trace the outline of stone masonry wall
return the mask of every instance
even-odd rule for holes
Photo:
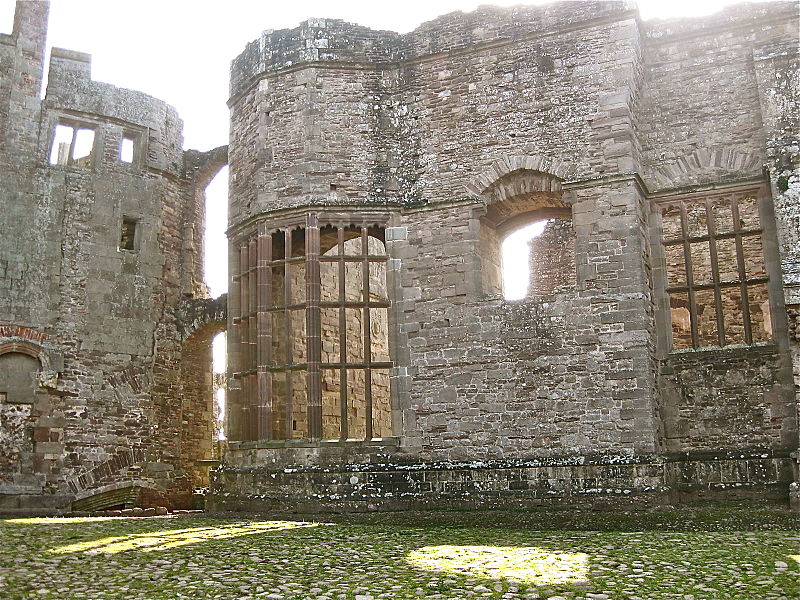
[[[146,489],[151,502],[186,506],[193,486],[202,484],[192,467],[211,443],[187,453],[183,423],[181,365],[184,329],[176,312],[183,297],[203,296],[201,247],[186,243],[187,232],[203,222],[197,208],[198,189],[205,186],[184,164],[180,120],[173,108],[145,94],[91,81],[89,55],[56,48],[52,49],[46,96],[39,101],[48,8],[47,2],[18,2],[14,33],[0,39],[0,107],[0,206],[0,329],[13,357],[18,347],[41,363],[33,396],[15,406],[30,413],[21,433],[17,463],[7,467],[15,475],[0,485],[0,506],[4,510],[53,510],[112,487]],[[93,144],[69,156],[70,140],[62,144],[59,158],[57,128],[86,129]],[[120,153],[123,137],[133,142],[133,159],[124,161]],[[197,357],[210,373],[209,356]],[[211,404],[211,382],[203,393]]]
[[[576,274],[575,236],[571,219],[554,219],[548,221],[540,234],[530,240],[529,245],[529,278],[528,295],[548,295],[576,285]]]
[[[648,91],[637,104],[642,150],[643,176],[651,190],[760,175],[766,156],[766,138],[770,133],[761,120],[760,97],[765,91],[759,89],[752,58],[761,46],[783,42],[796,42],[797,5],[789,1],[739,7],[730,7],[707,19],[656,21],[645,26],[648,54],[645,82]]]
[[[592,452],[653,452],[657,447],[654,416],[651,363],[642,350],[647,348],[649,336],[640,285],[633,270],[643,257],[625,249],[640,242],[633,238],[612,248],[607,242],[592,264],[599,272],[589,279],[584,268],[580,290],[595,284],[606,292],[601,295],[592,292],[558,294],[543,301],[531,298],[521,303],[483,300],[474,294],[470,280],[479,276],[463,269],[465,260],[474,250],[475,240],[459,206],[431,218],[429,213],[408,213],[404,221],[409,238],[393,244],[392,252],[402,254],[403,247],[415,247],[417,254],[400,275],[402,288],[419,290],[420,296],[404,308],[405,321],[401,328],[408,331],[409,367],[413,372],[405,443],[409,448],[419,444],[425,458],[453,460],[546,456]],[[619,206],[637,206],[633,188],[624,185],[583,192],[575,206],[578,253],[586,256],[591,240],[585,211],[611,214]],[[448,240],[444,245],[423,244],[416,238],[423,222],[434,239]],[[439,275],[441,270],[464,273],[462,281],[449,286]],[[626,270],[630,280],[611,270],[599,269],[603,264]],[[641,331],[632,328],[639,310]]]
[[[292,30],[266,33],[233,63],[230,225],[235,234],[257,216],[268,223],[288,211],[368,210],[379,203],[392,211],[387,233],[394,430],[398,446],[331,447],[310,443],[302,451],[234,442],[212,485],[214,502],[230,507],[265,505],[282,494],[301,499],[389,502],[391,498],[513,498],[585,497],[585,490],[675,499],[699,498],[696,487],[714,482],[722,495],[736,489],[780,499],[789,482],[788,451],[797,444],[796,400],[790,392],[788,339],[776,271],[770,266],[770,304],[759,314],[769,314],[774,343],[670,354],[662,249],[651,202],[672,190],[737,181],[759,182],[769,140],[778,138],[760,117],[760,104],[770,88],[765,63],[755,71],[752,58],[774,43],[785,49],[797,28],[796,8],[787,3],[735,8],[706,20],[643,23],[625,2],[585,2],[505,9],[482,7],[473,13],[445,15],[404,36],[370,31],[335,20],[311,20]],[[571,218],[575,252],[553,253],[554,274],[564,275],[563,263],[574,263],[574,283],[519,302],[501,301],[497,267],[502,232],[557,214]],[[776,263],[770,212],[765,212],[764,261]],[[561,479],[547,468],[589,460],[603,468],[571,471]],[[787,101],[779,100],[773,123],[785,123]]]

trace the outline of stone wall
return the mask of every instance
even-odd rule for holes
[[[529,276],[528,295],[547,295],[575,287],[576,283],[576,272],[575,235],[571,219],[555,219],[547,221],[542,232],[529,241]]]
[[[761,101],[775,85],[753,69],[752,57],[772,43],[786,49],[796,37],[797,8],[788,2],[732,9],[708,19],[642,23],[627,2],[584,2],[542,7],[480,8],[473,13],[445,15],[406,35],[371,31],[335,20],[311,20],[292,30],[266,33],[233,62],[230,225],[234,235],[242,234],[254,219],[279,225],[286,214],[347,212],[347,217],[384,205],[389,268],[391,383],[395,445],[336,448],[312,439],[300,450],[253,442],[234,442],[213,483],[213,502],[225,507],[266,506],[276,498],[354,501],[361,506],[409,501],[500,502],[503,497],[536,503],[547,497],[601,501],[651,494],[654,501],[701,499],[701,489],[784,498],[790,480],[789,453],[797,444],[796,403],[789,374],[789,350],[775,232],[787,238],[765,204],[763,237],[745,239],[748,268],[764,263],[769,293],[753,304],[761,345],[677,352],[671,346],[671,316],[657,203],[722,186],[765,186],[761,169],[773,131],[759,117]],[[506,232],[541,219],[567,219],[531,243],[541,246],[531,296],[517,303],[500,300],[499,247]],[[703,275],[705,255],[698,253],[698,275]],[[722,252],[720,260],[728,269],[733,256]]]
[[[787,394],[786,369],[774,344],[724,349],[710,349],[672,354],[661,366],[664,430],[667,446],[671,450],[713,450],[725,448],[770,448],[788,451],[795,446],[797,428],[795,403],[791,391]]]
[[[210,457],[210,438],[201,444],[191,441],[202,434],[186,428],[206,429],[212,417],[193,405],[211,402],[211,382],[202,377],[181,378],[181,372],[210,371],[210,352],[183,352],[185,325],[179,322],[178,305],[184,297],[203,297],[201,246],[191,241],[202,226],[202,191],[212,174],[225,163],[224,153],[194,153],[185,162],[179,117],[172,107],[148,95],[91,80],[89,55],[57,48],[52,49],[45,97],[40,100],[48,8],[47,2],[18,2],[14,32],[0,40],[0,64],[2,68],[0,99],[0,227],[5,233],[0,243],[0,348],[12,360],[22,352],[40,363],[33,392],[23,400],[8,398],[1,407],[6,418],[27,411],[22,428],[14,428],[16,458],[4,461],[0,501],[3,510],[52,510],[111,486],[150,489],[151,502],[185,506],[194,486],[204,484],[194,465],[197,460]]]

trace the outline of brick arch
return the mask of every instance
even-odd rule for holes
[[[488,188],[500,179],[516,171],[525,170],[539,173],[561,181],[570,179],[575,168],[561,160],[541,155],[509,155],[496,160],[464,186],[472,196],[482,196]]]
[[[7,341],[0,343],[0,355],[11,353],[20,353],[31,357],[40,361],[41,365],[42,351],[41,346],[35,343],[25,340],[17,340]]]
[[[55,355],[52,348],[45,347],[44,342],[50,337],[43,333],[29,328],[15,326],[0,326],[0,355],[11,353],[21,353],[39,361],[42,372],[61,371],[60,359]]]
[[[716,148],[699,148],[690,153],[670,161],[658,167],[645,171],[644,180],[650,192],[693,185],[761,176],[765,159],[761,156],[732,149],[718,147]]]
[[[481,194],[481,199],[485,206],[484,219],[497,229],[498,234],[504,235],[517,227],[539,219],[550,218],[567,218],[571,216],[571,207],[562,190],[560,179],[551,174],[527,169],[517,169],[506,174],[491,183]]]
[[[131,504],[137,507],[146,508],[160,506],[169,506],[170,502],[167,491],[163,487],[148,481],[134,479],[126,481],[112,483],[76,492],[72,505],[72,510],[79,511],[91,511],[102,510],[120,504]]]

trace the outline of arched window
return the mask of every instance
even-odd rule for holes
[[[481,221],[480,236],[480,251],[483,291],[488,294],[502,294],[510,300],[537,295],[548,295],[574,289],[576,282],[575,234],[572,226],[571,209],[564,200],[560,180],[552,175],[526,169],[518,169],[498,179],[483,192],[487,202],[486,213]]]

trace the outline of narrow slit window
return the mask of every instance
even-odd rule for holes
[[[122,222],[119,245],[119,249],[132,251],[136,249],[136,235],[138,222],[136,219],[125,217]]]
[[[120,144],[119,159],[120,162],[129,164],[133,163],[134,153],[134,140],[129,137],[123,137]]]

